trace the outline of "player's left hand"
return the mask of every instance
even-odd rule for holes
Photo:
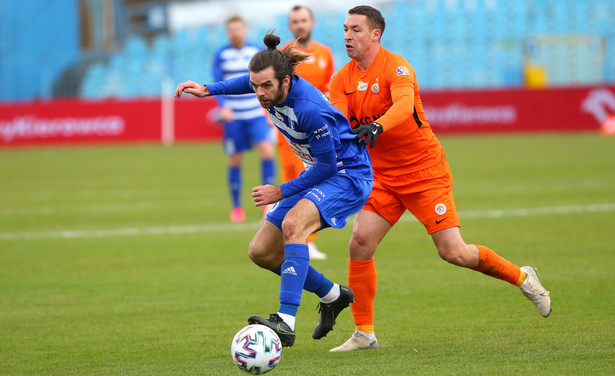
[[[382,126],[375,122],[355,128],[351,128],[350,133],[355,134],[357,139],[367,145],[371,148],[375,146],[377,138],[383,131]],[[363,141],[363,136],[365,138]]]
[[[252,188],[252,196],[255,203],[257,207],[276,203],[277,202],[284,198],[280,186],[276,185],[263,185]]]

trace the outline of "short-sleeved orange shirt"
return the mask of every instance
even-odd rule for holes
[[[373,162],[374,173],[389,176],[397,176],[412,173],[432,166],[441,162],[443,150],[428,122],[422,104],[415,72],[411,65],[402,56],[392,53],[381,46],[371,66],[364,71],[360,70],[353,59],[343,67],[332,77],[330,87],[331,102],[346,115],[352,127],[363,125],[376,121],[383,127],[384,132],[379,136],[376,146],[369,150]]]

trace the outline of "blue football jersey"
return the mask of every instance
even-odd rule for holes
[[[216,81],[220,81],[243,75],[248,74],[248,66],[251,59],[260,49],[255,45],[247,42],[242,48],[236,48],[229,44],[219,49],[215,54],[213,68],[213,76]],[[239,95],[217,97],[221,106],[227,107],[233,110],[234,119],[239,120],[246,120],[264,116],[262,109],[254,93]]]
[[[366,147],[357,141],[355,135],[350,133],[350,126],[344,115],[328,101],[326,97],[312,85],[302,78],[295,76],[292,80],[292,85],[284,102],[268,110],[270,117],[277,128],[284,136],[297,156],[301,159],[306,167],[306,171],[297,178],[282,185],[282,191],[285,197],[320,183],[323,175],[318,171],[311,171],[319,168],[319,158],[335,161],[337,174],[350,174],[355,177],[372,180],[371,161]],[[211,95],[245,93],[252,90],[248,75],[207,86]]]

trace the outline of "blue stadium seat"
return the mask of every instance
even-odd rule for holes
[[[422,89],[469,88],[515,86],[523,86],[523,47],[529,38],[546,35],[596,35],[605,40],[606,56],[601,75],[603,81],[615,82],[615,0],[395,0],[380,7],[387,21],[387,29],[383,37],[383,45],[407,58],[417,71]],[[142,37],[132,36],[126,40],[123,50],[113,53],[107,64],[94,64],[86,71],[79,94],[85,98],[148,96],[160,96],[160,81],[170,75],[175,83],[189,78],[206,82],[211,80],[211,65],[214,51],[226,42],[225,27],[221,24],[186,30],[178,30],[171,35],[157,34],[149,46]],[[554,84],[572,82],[570,69],[574,70],[574,82],[589,82],[596,78],[594,56],[588,56],[588,48],[565,46],[560,50],[554,48],[544,63],[551,66],[549,74]],[[313,32],[313,38],[332,47],[337,70],[349,60],[345,52],[342,28],[347,12],[316,12],[317,27]],[[283,13],[270,22],[250,25],[249,40],[261,44],[264,33],[274,26],[283,43],[293,38],[287,27],[287,14]],[[571,61],[570,66],[556,63],[558,59]]]
[[[141,37],[137,36],[132,36],[126,40],[124,51],[128,57],[132,59],[136,59],[140,60],[144,59],[147,52],[147,48],[145,40]]]
[[[90,99],[98,99],[102,97],[101,88],[105,78],[105,69],[102,63],[93,63],[88,69],[85,76],[80,89],[80,95],[85,98]]]

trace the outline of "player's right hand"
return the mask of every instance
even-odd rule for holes
[[[262,186],[254,187],[252,190],[252,196],[256,206],[258,207],[262,206],[276,203],[284,198],[280,186],[267,184]]]
[[[180,98],[183,92],[194,95],[195,96],[201,98],[209,96],[209,90],[207,86],[196,83],[192,81],[187,81],[178,85],[176,89],[174,94],[176,98]]]

